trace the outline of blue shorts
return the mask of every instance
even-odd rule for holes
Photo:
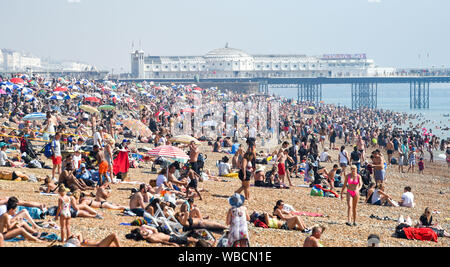
[[[381,170],[374,170],[374,179],[377,181],[384,181],[385,177],[385,170],[383,169]]]

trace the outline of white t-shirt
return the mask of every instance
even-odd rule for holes
[[[407,207],[414,207],[414,196],[412,192],[405,192],[402,196],[402,206]]]
[[[103,142],[101,134],[98,132],[97,131],[94,135],[94,145],[99,145],[97,146],[102,147],[102,142]]]
[[[252,138],[256,138],[256,129],[255,127],[251,127],[249,130],[249,137]]]
[[[4,166],[6,165],[6,161],[8,158],[5,152],[4,151],[0,151],[0,166]]]
[[[347,153],[344,149],[344,151],[339,153],[339,162],[342,163],[348,164],[348,161],[346,155],[347,157]]]
[[[158,187],[162,185],[166,182],[168,181],[166,177],[167,176],[165,176],[161,174],[159,175],[158,176],[156,180],[156,186]]]
[[[221,162],[218,167],[219,171],[219,176],[226,175],[230,173],[231,169],[230,164],[222,162]]]
[[[61,156],[61,148],[60,141],[55,140],[53,141],[52,142],[52,146],[55,158],[56,157]]]
[[[328,153],[324,151],[320,156],[320,160],[321,162],[325,162],[329,156],[329,154]]]

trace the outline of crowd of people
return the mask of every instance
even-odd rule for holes
[[[299,231],[309,235],[303,246],[322,246],[319,240],[327,227],[306,224],[291,206],[279,199],[272,212],[250,213],[246,208],[252,201],[252,179],[255,186],[288,190],[293,187],[296,178],[303,178],[306,185],[336,197],[336,189],[340,187],[340,198],[347,201],[347,226],[356,228],[359,198],[364,195],[367,204],[414,207],[415,201],[412,188],[406,184],[401,200],[397,202],[386,193],[387,167],[398,164],[398,172],[413,172],[426,173],[425,156],[433,163],[435,151],[445,151],[450,168],[450,147],[447,141],[417,127],[411,127],[406,131],[396,125],[405,125],[412,115],[369,109],[354,111],[348,108],[322,104],[312,107],[310,103],[298,103],[272,96],[271,100],[280,102],[280,116],[277,130],[268,125],[272,139],[279,131],[279,145],[265,152],[257,150],[265,141],[259,125],[250,125],[246,114],[243,136],[227,136],[223,130],[211,128],[216,135],[213,139],[197,129],[198,136],[193,136],[195,140],[181,143],[171,141],[188,112],[172,109],[180,98],[193,107],[197,100],[195,96],[199,91],[205,101],[215,101],[225,106],[226,102],[247,102],[265,100],[270,96],[258,95],[245,95],[229,92],[221,94],[214,88],[206,90],[193,86],[164,86],[147,83],[121,83],[68,79],[47,79],[37,76],[25,76],[12,79],[0,78],[0,88],[5,92],[0,99],[1,126],[0,143],[0,165],[7,167],[21,166],[51,169],[51,174],[43,179],[15,171],[1,175],[12,179],[34,180],[45,183],[38,189],[44,194],[54,194],[58,199],[57,207],[48,208],[43,203],[20,202],[14,197],[0,199],[0,247],[7,240],[20,236],[32,242],[42,242],[41,230],[31,217],[27,209],[17,212],[18,206],[42,211],[59,221],[61,242],[66,246],[120,246],[120,238],[114,233],[99,242],[86,240],[81,233],[72,234],[71,218],[103,218],[98,209],[118,210],[127,215],[139,218],[132,225],[140,226],[127,235],[127,239],[174,246],[250,246],[248,223],[258,221],[270,228]],[[194,203],[195,198],[202,202],[205,190],[198,182],[233,177],[241,179],[241,185],[228,200],[231,207],[224,217],[225,224],[209,219]],[[157,177],[133,190],[128,205],[115,204],[108,201],[115,192],[110,186],[120,182],[127,182],[128,169],[142,162],[150,162],[153,167],[160,165]],[[172,147],[187,151],[187,164],[176,162],[168,163],[162,158],[145,155],[129,142]],[[213,153],[227,154],[217,163],[218,176],[214,176],[215,170],[204,167],[206,150],[196,140],[207,140]],[[211,232],[223,235],[219,242],[214,242]],[[137,127],[124,123],[130,119],[143,126]],[[432,228],[441,236],[448,236],[442,229]],[[434,226],[427,216],[428,221],[420,226]],[[45,157],[51,162],[51,166],[45,166]],[[331,154],[335,149],[338,154],[336,159]],[[332,164],[332,168],[326,169],[325,164]]]

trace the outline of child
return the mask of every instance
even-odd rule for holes
[[[56,220],[60,217],[61,238],[61,242],[65,242],[67,238],[71,236],[70,228],[71,210],[70,212],[71,206],[71,198],[66,195],[67,190],[63,184],[61,184],[59,188],[58,192],[60,196],[58,200],[58,208],[55,219]]]
[[[189,168],[188,173],[188,178],[191,180],[186,188],[186,198],[189,198],[190,188],[193,188],[195,191],[199,196],[200,200],[202,200],[200,193],[197,188],[198,184],[198,182],[197,178],[199,178],[199,176],[193,169]]]
[[[423,174],[421,175],[425,174],[423,173],[424,169],[424,163],[423,158],[420,158],[420,160],[418,164],[419,170],[419,174]]]

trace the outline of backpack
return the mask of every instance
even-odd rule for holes
[[[45,157],[49,158],[48,159],[52,158],[53,154],[52,147],[52,142],[49,143],[44,146],[44,153]]]

